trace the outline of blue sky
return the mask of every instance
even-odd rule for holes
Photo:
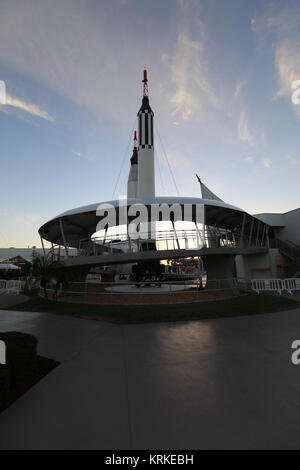
[[[195,172],[221,198],[250,212],[284,212],[300,206],[299,172],[300,168],[300,106],[292,103],[292,82],[300,78],[300,1],[230,0],[151,0],[1,0],[0,5],[0,79],[6,82],[7,104],[0,106],[1,163],[0,246],[40,246],[37,230],[41,224],[65,210],[86,204],[111,199],[121,167],[122,171],[114,195],[125,195],[131,149],[130,136],[135,126],[136,114],[141,102],[143,67],[148,68],[150,102],[155,114],[155,125],[161,138],[181,196],[196,196],[200,194]],[[177,195],[157,133],[156,138],[156,195]]]

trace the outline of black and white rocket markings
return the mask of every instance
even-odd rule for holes
[[[145,98],[148,102],[148,109],[143,109],[143,104],[138,114],[139,126],[139,148],[145,148],[154,149],[153,122],[154,114],[150,107],[148,97]],[[145,96],[142,100],[144,101]],[[147,107],[147,103],[146,104]]]

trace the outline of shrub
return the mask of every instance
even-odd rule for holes
[[[9,395],[9,376],[7,368],[4,366],[0,366],[0,410],[4,407],[8,399]]]
[[[6,332],[4,333],[0,333],[0,340],[4,341],[6,345],[6,368],[8,372],[10,384],[13,385],[26,379],[35,373],[37,365],[37,339],[31,335],[18,332]]]

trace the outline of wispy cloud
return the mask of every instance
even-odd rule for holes
[[[55,121],[54,117],[50,115],[47,111],[44,110],[39,106],[33,103],[27,102],[11,95],[7,93],[6,98],[6,104],[5,106],[9,106],[13,107],[30,114],[31,115],[51,122],[55,122]],[[4,105],[1,109],[4,110]]]
[[[191,14],[188,3],[182,1],[181,5],[182,23],[178,33],[175,47],[172,53],[162,55],[162,62],[168,66],[172,87],[172,91],[169,97],[173,116],[184,121],[188,120],[192,117],[203,117],[205,109],[212,107],[218,109],[220,108],[220,102],[212,86],[212,82],[206,46],[208,39],[205,27],[196,10]],[[197,31],[197,39],[194,38],[191,32],[192,30]]]
[[[300,79],[300,63],[299,59],[300,43],[300,9],[297,7],[289,7],[281,9],[278,13],[274,15],[266,13],[260,17],[253,18],[252,29],[255,33],[260,41],[266,41],[267,38],[272,41],[274,62],[277,78],[278,88],[272,98],[275,99],[285,96],[291,98],[293,91],[291,87],[293,81]],[[300,106],[292,105],[291,99],[288,99],[295,112],[300,118]]]
[[[51,2],[40,2],[36,0],[27,0],[26,5],[16,0],[11,0],[1,7],[0,24],[0,43],[7,46],[0,49],[0,61],[90,111],[98,118],[116,119],[128,124],[128,115],[136,112],[136,93],[142,68],[149,63],[150,94],[159,98],[161,115],[165,110],[173,122],[179,123],[199,117],[204,118],[211,109],[220,109],[220,96],[224,96],[216,89],[223,86],[219,77],[212,77],[207,47],[212,41],[201,19],[200,7],[194,2],[174,2],[174,8],[180,20],[176,25],[177,33],[174,25],[174,41],[171,46],[166,34],[156,35],[156,20],[151,17],[146,30],[151,30],[151,47],[146,46],[148,31],[140,41],[136,40],[136,33],[128,28],[128,17],[124,13],[131,1],[125,6],[120,4],[118,9],[109,6],[115,2],[95,2],[91,0],[85,4],[79,0],[51,0]],[[162,61],[157,60],[157,50],[161,55]],[[164,89],[163,83],[168,83],[168,90]],[[121,107],[114,104],[123,102]],[[16,28],[11,28],[10,24],[15,24]],[[134,67],[127,67],[130,62]]]
[[[254,138],[251,132],[250,132],[248,123],[246,117],[246,111],[244,108],[240,113],[238,124],[238,135],[241,141],[242,141],[246,142],[249,146],[253,147],[254,145]]]
[[[180,33],[178,37],[176,50],[170,64],[171,70],[171,79],[176,89],[170,98],[170,103],[174,106],[173,115],[179,116],[184,120],[188,120],[196,112],[202,111],[203,107],[203,101],[215,107],[219,107],[218,101],[211,87],[208,77],[208,65],[204,57],[204,49],[203,44],[199,41],[192,41],[185,33]]]
[[[271,160],[270,158],[266,158],[262,160],[262,165],[266,168],[270,168],[271,166],[272,161]]]
[[[128,112],[127,106],[117,107],[112,105],[112,101],[130,103],[130,89],[127,85],[136,72],[133,67],[122,79],[122,86],[120,86],[121,68],[128,70],[128,63],[138,61],[137,67],[141,70],[145,63],[140,64],[138,50],[140,46],[134,35],[129,32],[126,42],[119,39],[125,24],[119,24],[118,20],[125,5],[120,5],[120,9],[111,8],[108,1],[107,6],[99,2],[82,2],[78,0],[51,0],[51,2],[41,2],[37,0],[28,0],[24,3],[17,0],[11,0],[7,2],[1,2],[0,27],[0,43],[6,46],[0,48],[0,61],[38,82],[101,117],[103,112],[110,117],[124,119]],[[124,89],[128,90],[124,98]],[[118,34],[114,34],[118,27]]]
[[[246,156],[244,159],[244,161],[249,162],[253,162],[253,157],[251,156]]]
[[[276,49],[275,58],[275,63],[277,71],[278,76],[279,88],[276,94],[276,97],[286,96],[291,97],[293,92],[292,85],[293,81],[300,78],[300,63],[299,59],[300,41],[297,45],[293,41],[287,40],[277,45]],[[294,110],[300,116],[300,106],[293,105]],[[299,30],[300,28],[300,22],[299,24]]]
[[[93,161],[97,158],[93,155],[91,155],[78,151],[72,149],[72,153],[76,155],[77,157],[82,158],[89,161]]]
[[[247,82],[245,79],[241,79],[236,85],[234,93],[234,97],[237,98],[241,92],[241,91],[245,86]]]
[[[298,165],[300,163],[299,159],[295,158],[294,156],[290,154],[286,154],[285,157],[286,160],[290,162],[290,163],[294,165]]]

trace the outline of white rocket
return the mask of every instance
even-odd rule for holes
[[[137,142],[136,131],[134,131],[134,143],[133,152],[132,156],[130,160],[131,164],[130,169],[127,185],[127,198],[137,198],[137,193],[138,171],[138,155]]]
[[[154,145],[153,124],[154,114],[149,103],[148,88],[147,71],[144,69],[143,90],[143,98],[141,107],[138,113],[139,136],[138,157],[138,173],[137,196],[139,198],[150,198],[155,197],[155,184],[154,161]]]
[[[141,107],[137,115],[138,117],[138,150],[136,149],[137,143],[135,139],[133,154],[131,158],[131,165],[127,187],[127,198],[151,198],[155,197],[155,181],[154,158],[154,132],[153,134],[154,114],[149,103],[148,88],[147,71],[144,69],[143,82],[143,97]]]

